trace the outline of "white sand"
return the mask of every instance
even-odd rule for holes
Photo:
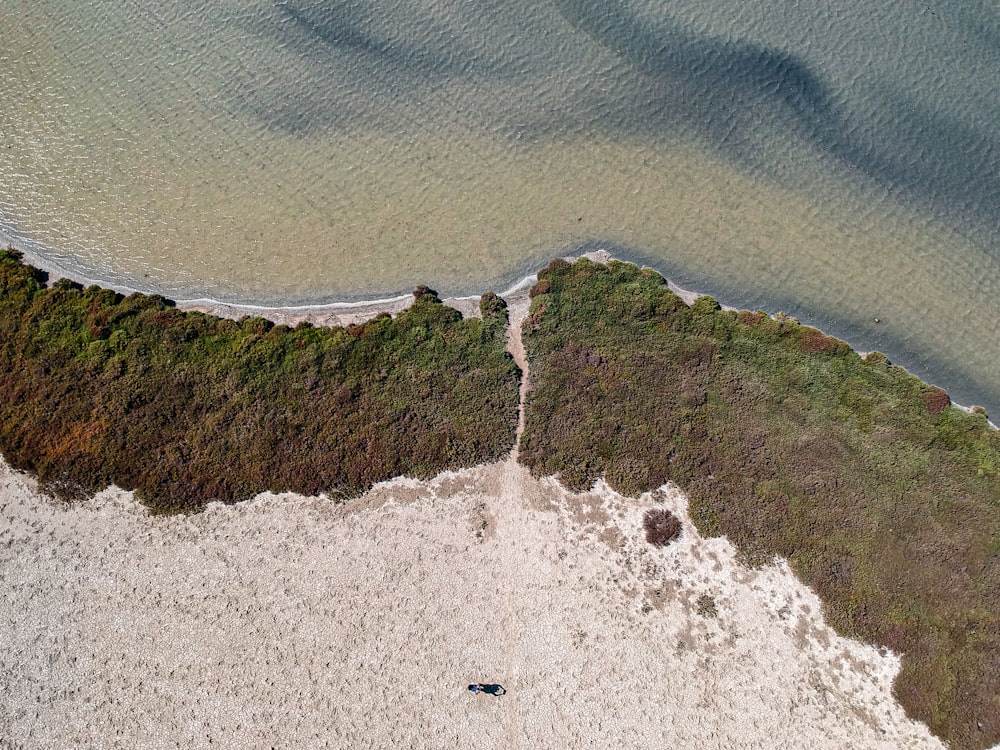
[[[922,726],[907,720],[889,693],[898,660],[835,636],[821,621],[819,601],[781,565],[754,571],[740,567],[727,540],[702,540],[686,519],[683,540],[659,551],[645,543],[640,529],[643,509],[660,502],[682,514],[685,498],[671,489],[629,501],[602,487],[587,495],[572,495],[509,461],[420,482],[389,482],[343,507],[318,498],[264,496],[233,507],[214,505],[196,516],[153,518],[126,493],[109,489],[90,502],[68,509],[40,498],[30,480],[0,465],[0,739],[2,747],[400,747],[429,748],[708,747],[891,748],[940,746]],[[467,693],[467,682],[501,682],[509,692],[500,698]],[[696,602],[705,593],[715,598],[718,617],[699,615]]]

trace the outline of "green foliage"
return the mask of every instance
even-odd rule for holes
[[[509,449],[516,427],[519,372],[504,347],[505,306],[495,298],[484,299],[484,320],[465,320],[425,288],[418,289],[413,305],[393,319],[387,315],[348,329],[276,326],[260,317],[233,321],[178,310],[165,298],[135,294],[128,297],[62,280],[46,290],[44,274],[22,263],[18,253],[0,250],[0,449],[14,467],[36,472],[41,482],[61,497],[78,497],[113,483],[136,492],[155,512],[198,509],[211,500],[235,502],[265,490],[353,496],[378,481],[402,474],[428,478],[443,470],[497,459]]]
[[[588,487],[601,475],[619,491],[634,495],[672,480],[688,492],[692,517],[704,535],[727,535],[750,561],[764,563],[779,555],[787,557],[797,574],[821,595],[828,620],[838,631],[903,653],[903,668],[894,690],[911,716],[924,721],[954,748],[982,748],[1000,742],[1000,437],[981,414],[967,414],[949,405],[947,394],[912,377],[877,353],[863,360],[845,344],[787,316],[721,311],[713,299],[703,296],[689,309],[657,278],[628,264],[556,261],[540,274],[523,336],[533,370],[520,456],[536,475],[555,474],[574,490]]]

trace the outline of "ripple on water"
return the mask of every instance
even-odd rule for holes
[[[952,4],[921,15],[896,4],[849,3],[833,9],[772,4],[635,3],[611,13],[579,0],[507,3],[471,11],[458,3],[211,2],[194,11],[177,0],[141,9],[104,0],[81,6],[68,0],[41,0],[8,8],[1,33],[0,230],[78,275],[181,297],[295,303],[387,296],[426,282],[449,295],[505,286],[565,249],[598,242],[738,305],[783,308],[868,348],[878,348],[967,401],[1000,411],[1000,276],[997,272],[1000,111],[995,19]]]

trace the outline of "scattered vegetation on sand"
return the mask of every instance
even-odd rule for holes
[[[376,482],[402,474],[427,478],[442,470],[494,460],[509,450],[516,428],[519,371],[505,350],[506,306],[491,293],[482,299],[483,319],[464,319],[424,286],[417,289],[413,305],[394,319],[387,315],[348,328],[286,327],[256,317],[233,321],[193,312],[181,312],[161,296],[128,295],[60,280],[47,289],[45,274],[25,264],[15,251],[0,251],[0,450],[14,467],[35,472],[46,489],[64,498],[75,498],[114,484],[132,490],[155,512],[194,510],[211,501],[237,502],[265,490],[354,496]]]
[[[920,381],[877,354],[862,358],[844,343],[787,317],[777,320],[763,313],[722,311],[713,299],[702,296],[690,308],[671,292],[658,274],[616,261],[605,266],[582,260],[572,264],[556,260],[540,275],[523,333],[533,372],[520,458],[536,475],[557,474],[569,488],[584,489],[602,476],[618,491],[634,495],[672,480],[688,493],[693,520],[704,535],[728,535],[750,562],[765,563],[777,555],[787,557],[796,573],[822,597],[827,619],[839,632],[902,653],[902,669],[894,690],[910,716],[925,722],[954,749],[983,748],[1000,742],[1000,435],[981,413],[968,414],[950,405],[946,393]]]

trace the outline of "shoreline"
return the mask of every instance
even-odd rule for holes
[[[356,300],[301,304],[275,305],[225,301],[209,297],[168,298],[180,310],[195,311],[236,320],[242,317],[262,317],[274,323],[293,326],[301,321],[317,325],[345,325],[364,322],[383,312],[394,315],[408,307],[413,301],[412,292],[393,296]],[[160,292],[142,290],[122,284],[87,277],[70,271],[0,232],[0,244],[20,252],[27,263],[49,274],[50,282],[65,278],[86,287],[98,286],[126,296],[133,294],[155,295]],[[475,294],[442,297],[442,302],[460,311],[466,317],[479,317],[478,303],[483,292]],[[537,282],[537,271],[514,281],[504,291],[495,293],[507,301],[522,294],[526,297],[528,289]]]
[[[257,745],[278,729],[262,709],[233,727],[225,717],[245,704],[291,707],[281,699],[313,685],[311,713],[328,717],[346,694],[362,695],[388,719],[371,726],[368,713],[335,715],[335,723],[356,733],[344,746],[374,732],[406,727],[387,744],[440,734],[433,717],[455,711],[444,724],[457,735],[463,717],[473,716],[468,737],[495,736],[499,745],[564,746],[590,731],[597,689],[601,690],[597,715],[623,717],[592,746],[615,745],[627,736],[636,746],[656,746],[666,736],[680,744],[703,744],[722,735],[733,740],[758,731],[762,747],[779,733],[793,743],[821,727],[814,746],[941,747],[903,714],[891,691],[900,667],[896,654],[836,636],[822,616],[823,607],[782,562],[756,571],[738,565],[738,553],[724,540],[701,538],[686,512],[687,499],[668,483],[631,501],[599,481],[583,494],[560,490],[551,478],[537,480],[519,463],[516,445],[505,460],[442,473],[427,481],[392,478],[342,506],[321,496],[259,494],[249,501],[151,520],[131,496],[111,488],[74,507],[55,508],[29,494],[0,460],[0,510],[7,514],[13,547],[9,558],[29,622],[60,619],[52,639],[15,624],[11,630],[12,652],[40,678],[30,683],[12,668],[7,686],[13,717],[7,735],[79,740],[80,723],[142,743],[148,732],[135,715],[190,746],[196,740],[182,722],[189,716],[216,717],[199,725],[209,740]],[[506,712],[481,725],[466,707],[462,683],[481,678],[511,687]],[[666,504],[684,523],[683,541],[663,552],[642,543],[641,511]],[[421,703],[379,705],[386,663],[406,693],[421,696]],[[523,285],[509,311],[508,350],[517,357],[519,325],[530,301]],[[647,709],[633,687],[636,674],[647,684],[682,686],[676,691],[655,691]],[[287,744],[306,744],[323,726],[299,722]],[[665,706],[667,719],[635,743],[653,708]],[[573,715],[557,726],[547,720],[546,699]],[[77,645],[72,664],[52,661],[68,641]],[[778,723],[758,724],[776,700],[783,708]],[[760,692],[760,673],[770,674],[782,689]],[[697,694],[716,696],[705,705],[688,703],[693,681]],[[590,254],[592,262],[608,261],[611,254]],[[674,681],[678,669],[698,678]],[[248,671],[267,679],[239,680]],[[522,622],[542,624],[525,634]],[[758,717],[750,728],[740,716]],[[157,626],[156,644],[146,635]],[[297,645],[269,650],[273,643]]]
[[[345,310],[395,304],[410,298],[410,290],[401,290],[395,293],[382,291],[370,292],[372,296],[311,302],[288,302],[279,300],[274,302],[242,301],[238,293],[231,299],[219,299],[208,296],[185,296],[179,293],[160,291],[154,288],[143,289],[120,282],[89,276],[85,272],[72,270],[49,257],[43,248],[39,251],[39,243],[29,242],[0,230],[0,247],[14,249],[22,254],[26,262],[50,274],[53,280],[66,278],[85,286],[97,286],[126,295],[134,293],[163,296],[180,306],[232,308],[251,314],[274,311],[278,313],[307,313]],[[442,300],[477,300],[486,291],[493,291],[499,296],[505,297],[533,284],[537,273],[535,269],[496,285],[505,288],[504,293],[484,287],[483,291],[448,293]],[[540,269],[560,250],[556,249],[550,254],[543,255],[544,260],[534,263],[526,262],[522,265],[524,270],[535,268]],[[564,257],[577,257],[588,253],[582,250]],[[417,278],[413,283],[413,288],[426,282]]]
[[[264,318],[278,324],[308,322],[318,325],[340,325],[362,322],[384,312],[394,315],[409,306],[413,298],[411,293],[359,300],[296,304],[262,304],[221,300],[210,297],[168,298],[181,310],[202,312],[235,320],[244,316]],[[0,231],[0,244],[20,252],[29,264],[49,274],[51,282],[65,277],[85,287],[98,286],[127,296],[135,293],[148,295],[161,294],[72,272]],[[600,247],[560,256],[570,262],[582,257],[598,262],[617,260],[653,270],[663,276],[669,288],[689,305],[698,297],[708,293],[683,289],[655,267],[615,255],[609,250]],[[544,266],[511,282],[506,289],[494,293],[508,302],[523,295],[537,282],[537,274]],[[464,314],[479,318],[478,301],[484,292],[442,297],[442,302],[459,310]],[[723,309],[736,310],[741,308],[723,304]],[[322,323],[316,322],[327,319],[346,322]]]
[[[137,746],[164,739],[188,747],[274,745],[349,747],[376,739],[385,746],[423,741],[427,746],[538,747],[679,746],[807,744],[813,747],[944,748],[923,724],[909,718],[891,693],[900,657],[837,635],[825,621],[818,598],[781,562],[756,570],[742,566],[729,540],[702,538],[687,515],[687,497],[670,485],[631,501],[600,483],[587,493],[569,493],[550,479],[535,480],[512,456],[500,462],[440,474],[427,481],[390,480],[343,506],[307,496],[265,494],[236,505],[211,504],[201,514],[153,517],[127,493],[112,487],[78,506],[56,506],[37,494],[32,482],[0,461],[0,511],[12,532],[1,556],[17,583],[9,596],[25,614],[0,627],[10,645],[0,679],[8,709],[0,733],[31,745],[91,744],[103,735],[116,746]],[[653,507],[668,507],[683,521],[683,537],[668,548],[653,548],[643,540],[642,514]],[[508,692],[500,701],[470,696],[464,685],[475,680],[501,683]]]
[[[170,299],[181,310],[199,312],[235,320],[245,317],[262,317],[276,324],[293,327],[303,322],[319,326],[345,326],[364,322],[383,312],[395,316],[413,302],[412,293],[352,301],[338,301],[310,304],[270,305],[222,301],[207,297]],[[733,305],[709,292],[691,290],[679,286],[661,270],[643,262],[616,255],[599,242],[576,246],[579,252],[558,256],[569,261],[584,258],[603,263],[616,260],[652,270],[661,275],[670,289],[689,305],[699,296],[712,296],[724,310],[748,309]],[[51,280],[67,278],[84,286],[96,285],[123,294],[159,294],[70,273],[64,267],[11,239],[9,235],[0,232],[0,243],[21,252],[27,262],[51,275]],[[513,282],[503,291],[495,293],[513,306],[515,300],[528,297],[528,291],[536,282],[541,267]],[[479,317],[478,301],[483,292],[476,294],[441,297],[442,302],[460,311],[464,317]],[[829,335],[843,340],[862,357],[874,349],[862,349],[835,328],[807,318],[799,322],[819,329]],[[930,374],[922,373],[907,362],[904,354],[900,367],[930,385],[940,387],[951,396],[951,389],[937,383]],[[952,405],[970,414],[977,404],[966,405],[952,400]],[[991,411],[987,408],[987,422],[995,429],[1000,429],[990,418]],[[895,366],[899,359],[880,349]],[[773,318],[780,311],[765,311]]]

